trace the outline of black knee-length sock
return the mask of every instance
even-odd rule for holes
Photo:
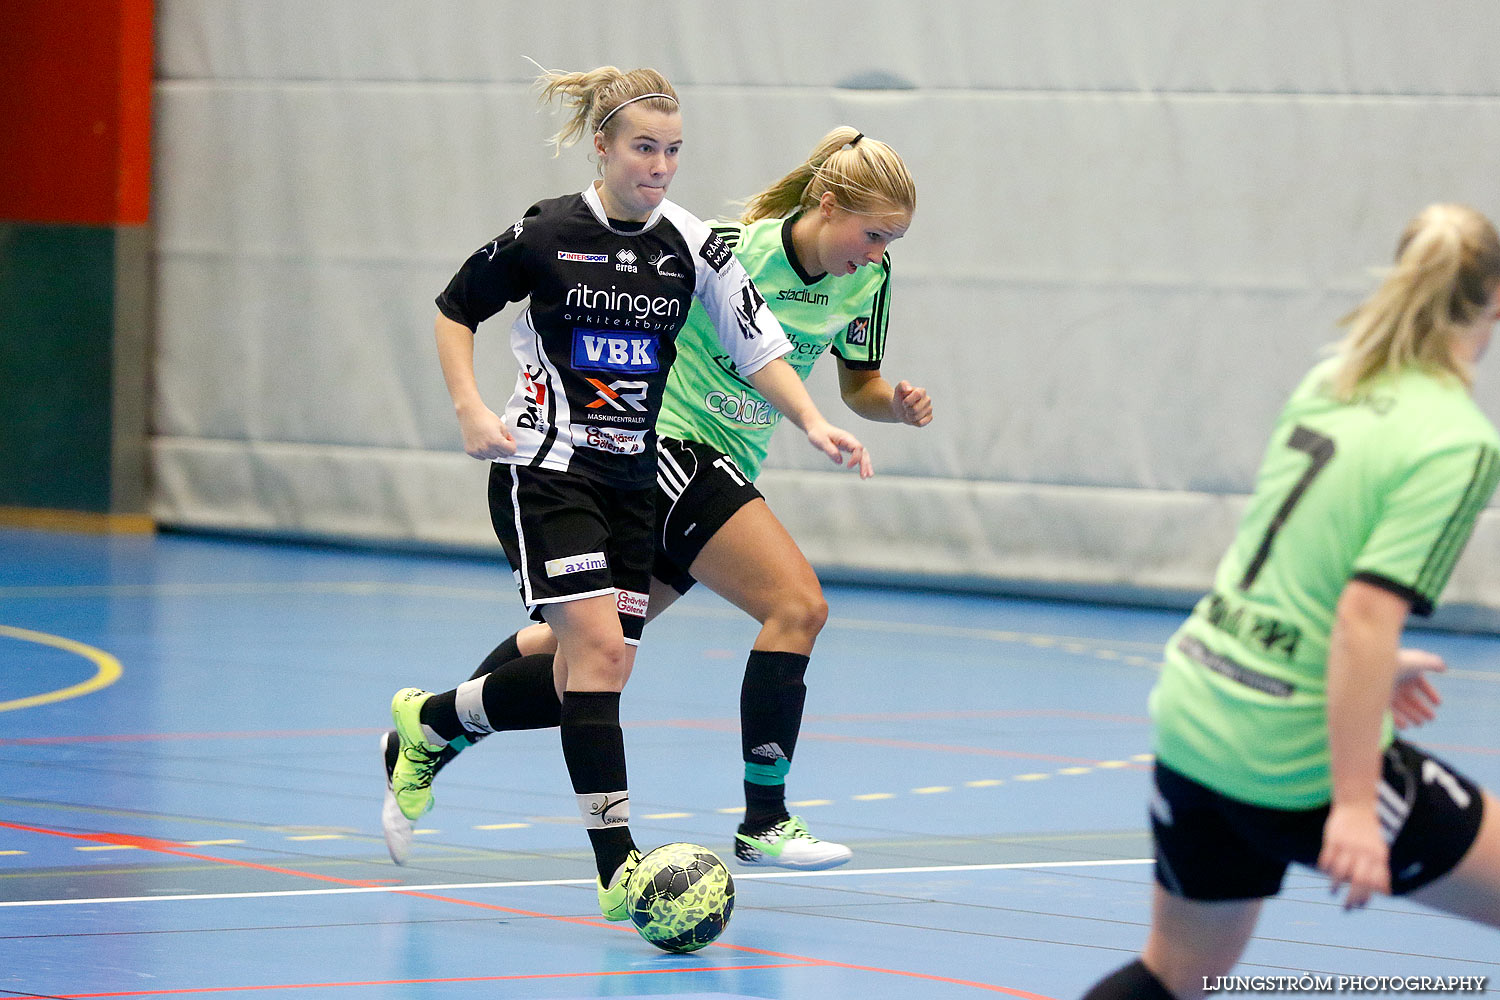
[[[747,660],[740,700],[742,749],[745,766],[746,829],[759,830],[786,817],[785,785],[801,724],[806,692],[804,678],[809,659],[806,655],[788,652],[752,650]]]
[[[596,856],[596,864],[601,881],[607,883],[635,845],[629,829],[629,803],[623,735],[619,722],[620,693],[566,691],[562,702],[560,732],[563,752],[582,818]]]

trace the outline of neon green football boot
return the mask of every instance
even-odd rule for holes
[[[639,864],[642,856],[638,850],[632,849],[616,872],[607,888],[601,879],[596,881],[599,904],[602,915],[609,921],[624,921],[630,918],[630,907],[626,889],[629,878]]]
[[[407,688],[397,692],[392,701],[391,710],[399,741],[399,750],[391,775],[391,789],[401,813],[409,820],[416,820],[432,808],[433,798],[430,787],[445,746],[427,742],[420,719],[420,709],[433,694],[417,688]]]

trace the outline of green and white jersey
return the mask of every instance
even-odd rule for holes
[[[1236,538],[1218,566],[1214,588],[1167,644],[1164,669],[1151,697],[1158,761],[1233,798],[1273,808],[1296,809],[1318,807],[1331,799],[1325,665],[1337,602],[1350,579],[1363,580],[1406,597],[1417,614],[1430,614],[1500,474],[1500,438],[1457,379],[1415,369],[1375,379],[1360,402],[1339,404],[1328,391],[1336,359],[1317,365],[1297,388],[1278,419]],[[1393,731],[1387,714],[1384,741],[1388,745]]]
[[[851,275],[810,277],[797,261],[791,242],[792,218],[759,220],[749,225],[711,221],[709,226],[733,251],[794,346],[784,357],[805,381],[818,358],[831,346],[849,369],[878,370],[882,360],[888,320],[890,273],[889,255],[876,267],[863,267]],[[755,478],[768,451],[771,435],[782,416],[739,373],[718,340],[707,314],[695,303],[677,340],[678,355],[670,373],[657,426],[658,434],[707,444],[730,456],[751,479]]]

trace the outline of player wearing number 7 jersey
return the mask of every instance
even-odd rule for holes
[[[1423,672],[1443,668],[1437,656],[1398,648],[1407,614],[1429,615],[1500,475],[1500,437],[1469,396],[1474,365],[1487,347],[1500,305],[1500,241],[1490,221],[1463,205],[1433,205],[1411,221],[1398,245],[1396,264],[1370,298],[1346,318],[1348,331],[1335,356],[1314,367],[1294,392],[1276,423],[1250,502],[1208,594],[1167,644],[1164,668],[1150,700],[1156,731],[1156,792],[1150,809],[1157,859],[1153,923],[1142,958],[1100,982],[1086,995],[1092,1000],[1202,996],[1204,984],[1230,971],[1250,938],[1263,899],[1276,894],[1291,861],[1324,869],[1350,908],[1362,906],[1374,892],[1405,894],[1434,908],[1500,927],[1500,814],[1494,798],[1448,766],[1394,736],[1394,728],[1430,720],[1438,699]]]

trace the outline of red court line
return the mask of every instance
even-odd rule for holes
[[[89,1000],[93,998],[159,996],[191,994],[240,992],[263,990],[282,990],[372,986],[466,983],[608,977],[678,973],[754,970],[806,967],[811,963],[799,963],[744,965],[559,973],[523,974],[501,976],[335,982],[249,986],[186,988],[162,990],[111,992],[62,995],[58,1000]]]
[[[60,837],[131,846],[161,853],[361,888],[371,887],[377,883],[352,880],[183,851],[173,842],[138,836],[103,832],[75,833],[0,821],[0,828]],[[909,971],[862,965],[776,952],[746,946],[717,943],[712,946],[745,953],[785,959],[797,966],[840,968],[963,986],[1017,997],[1023,1000],[1054,1000],[1049,997],[1001,986]],[[394,894],[519,915],[633,933],[634,927],[605,922],[601,918],[560,916],[422,892],[397,890]],[[165,995],[173,993],[225,992],[258,989],[308,988],[318,985],[384,985],[380,983],[351,983],[347,984],[310,984],[291,986],[204,988],[136,993],[112,993],[78,994],[78,998]],[[496,981],[508,978],[565,978],[576,974],[559,973],[508,977],[393,981],[415,983],[438,982]],[[587,975],[619,975],[627,973],[587,973]],[[682,969],[648,971],[694,971]]]
[[[83,834],[30,826],[0,821],[0,828],[93,842],[125,846],[197,860],[253,869],[278,874],[330,882],[353,887],[371,887],[382,883],[348,880],[335,877],[266,865],[240,860],[217,857],[182,850],[179,843],[140,836],[103,832]]]
[[[324,736],[358,735],[365,736],[386,732],[385,728],[363,727],[340,729],[281,731],[265,730],[226,732],[203,732],[151,734],[111,734],[8,738],[0,739],[0,746],[13,745],[53,745],[89,743],[167,742],[218,739],[301,739]]]
[[[1047,996],[998,985],[928,974],[841,962],[835,960],[813,959],[746,946],[723,944],[714,947],[723,947],[751,954],[800,960],[819,966],[871,972],[962,986],[1009,995],[1027,1000],[1055,1000]]]

